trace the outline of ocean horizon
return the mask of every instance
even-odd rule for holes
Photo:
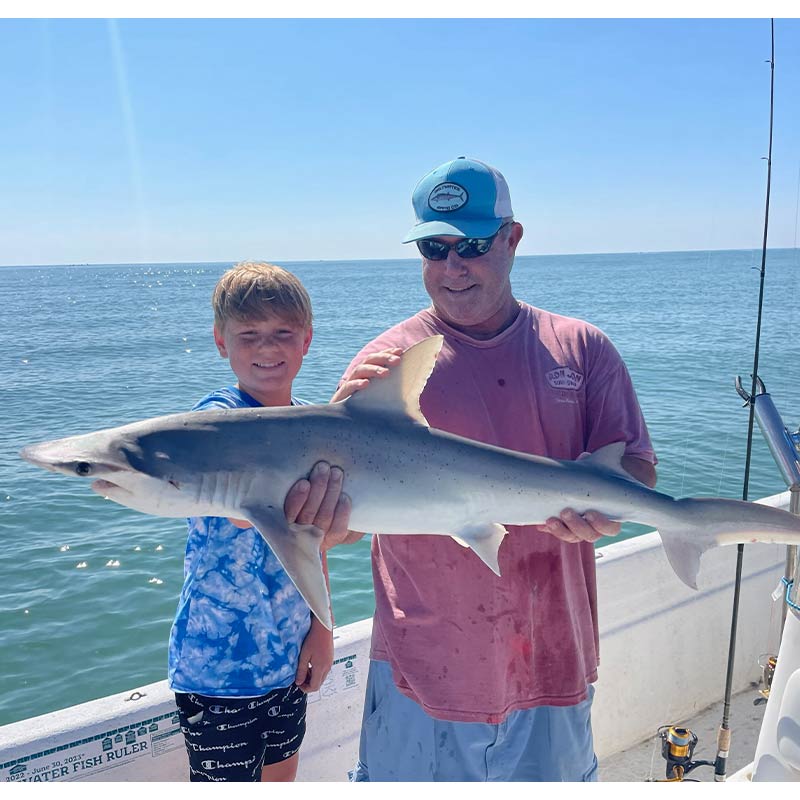
[[[0,268],[53,267],[106,267],[147,266],[156,267],[180,264],[185,265],[210,266],[221,264],[234,264],[244,260],[263,261],[282,265],[295,264],[334,264],[345,263],[350,264],[407,261],[414,264],[419,264],[419,257],[414,255],[403,258],[369,257],[354,259],[251,259],[200,261],[182,261],[178,262],[166,261],[102,262],[35,264],[0,264]],[[664,255],[688,253],[740,253],[745,252],[762,254],[761,246],[749,248],[667,250],[617,251],[519,254],[516,258],[553,258],[557,257],[570,258],[590,256],[621,256]],[[800,252],[799,247],[769,247],[766,253]]]
[[[0,447],[0,530],[5,546],[0,553],[0,577],[7,588],[0,602],[0,669],[6,689],[0,697],[0,725],[166,678],[167,638],[182,582],[185,522],[152,517],[104,501],[80,481],[36,469],[17,457],[23,445],[188,409],[207,392],[236,380],[213,346],[210,295],[217,278],[235,261],[216,262],[1,266],[0,283],[6,300],[0,328],[5,350],[0,358],[0,395],[6,410],[7,430]],[[588,320],[607,332],[629,367],[658,457],[658,490],[677,496],[742,497],[748,414],[733,386],[737,374],[748,388],[753,364],[761,249],[517,256],[511,278],[516,298],[551,311]],[[313,402],[327,402],[348,362],[369,339],[429,304],[415,258],[308,261],[274,260],[297,274],[308,289],[314,308],[314,340],[295,385],[295,394]],[[800,421],[800,249],[778,248],[768,250],[759,374],[791,431]],[[338,548],[329,555],[333,600],[338,625],[369,617],[373,604],[368,537],[355,545]],[[749,495],[753,499],[786,489],[767,447],[755,429]],[[637,536],[647,529],[626,524],[623,537]]]

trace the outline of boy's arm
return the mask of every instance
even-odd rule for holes
[[[299,655],[295,683],[304,692],[318,691],[332,667],[334,651],[333,638],[333,632],[324,627],[312,612],[310,628],[302,644]],[[322,564],[329,596],[330,598],[330,586],[327,562],[327,555],[322,553]],[[333,619],[332,609],[331,618]]]
[[[327,535],[333,531],[335,535],[343,531],[346,535],[350,512],[350,498],[342,493],[343,471],[337,467],[332,467],[326,462],[317,462],[308,478],[297,481],[287,494],[284,505],[284,512],[289,523],[313,524]],[[295,683],[304,692],[318,691],[330,670],[333,662],[333,634],[312,613],[310,628],[301,646]],[[322,552],[321,558],[329,599],[330,595],[330,585],[326,553]],[[251,523],[244,520],[229,519],[236,527],[251,527]]]
[[[341,492],[344,475],[340,468],[331,466],[326,462],[318,462],[311,471],[309,479],[296,482],[285,498],[284,510],[288,521],[314,525],[327,535],[341,531],[346,533],[350,512],[350,498]],[[332,630],[328,630],[312,613],[310,627],[300,649],[295,683],[304,692],[318,691],[332,667],[334,650]],[[330,595],[330,584],[326,552],[322,552],[321,559],[329,599]]]

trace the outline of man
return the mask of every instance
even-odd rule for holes
[[[498,554],[502,578],[447,536],[372,537],[372,557],[376,607],[359,760],[352,780],[555,781],[597,780],[589,711],[598,660],[598,639],[594,540],[620,532],[620,524],[592,510],[581,516],[567,508],[544,525],[510,528]],[[573,459],[614,441],[626,441],[625,470],[648,486],[655,486],[654,454],[627,370],[610,341],[593,325],[540,310],[515,299],[509,280],[515,253],[524,232],[514,219],[508,187],[501,173],[482,162],[461,157],[423,176],[412,194],[417,222],[403,241],[416,243],[422,257],[423,280],[433,305],[379,336],[355,357],[333,399],[342,399],[388,371],[406,348],[429,335],[444,334],[444,344],[421,398],[421,410],[431,426],[490,444],[559,459]]]

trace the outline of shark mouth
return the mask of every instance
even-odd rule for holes
[[[129,494],[133,494],[130,491],[112,482],[102,479],[93,481],[90,487],[93,491],[101,495],[106,495],[113,493],[123,492]]]

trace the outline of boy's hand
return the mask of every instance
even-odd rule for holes
[[[340,468],[323,461],[315,464],[308,479],[301,479],[295,483],[286,496],[284,506],[284,512],[289,523],[313,524],[326,535],[320,548],[324,551],[338,544],[345,543],[349,538],[348,526],[351,508],[350,498],[342,492],[344,473]]]
[[[354,368],[347,380],[341,383],[332,397],[330,402],[335,402],[343,400],[369,385],[371,379],[380,378],[388,374],[390,369],[398,364],[403,351],[401,348],[390,348],[370,355],[360,364]]]
[[[296,685],[304,692],[318,691],[332,666],[334,649],[333,644],[333,633],[324,627],[312,613],[311,626],[304,640],[300,650],[298,667],[295,680]]]

